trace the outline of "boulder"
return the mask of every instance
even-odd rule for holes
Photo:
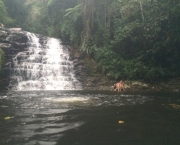
[[[4,37],[3,38],[7,36],[7,32],[3,30],[0,30],[0,37]]]

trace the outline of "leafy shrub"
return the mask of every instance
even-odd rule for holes
[[[115,79],[134,80],[138,79],[144,81],[149,82],[161,79],[165,77],[165,73],[163,69],[161,67],[149,66],[145,66],[145,64],[141,62],[142,61],[138,58],[131,60],[124,60],[122,57],[111,50],[106,48],[102,49],[102,48],[97,50],[92,54],[94,54],[94,58],[98,63],[102,71],[102,73],[106,74],[109,78]]]
[[[6,25],[11,24],[13,22],[11,18],[9,17],[6,11],[6,9],[2,0],[0,0],[0,22],[1,22]]]

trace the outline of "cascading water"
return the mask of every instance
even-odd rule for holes
[[[29,40],[28,45],[29,43],[29,47],[27,47],[25,51],[21,52],[18,53],[13,59],[13,65],[11,69],[11,78],[10,86],[11,86],[13,90],[23,91],[34,90],[80,90],[82,89],[81,84],[75,77],[73,67],[73,63],[70,59],[68,52],[68,49],[62,45],[61,45],[59,40],[54,38],[47,38],[41,45],[39,41],[39,39],[35,34],[31,33],[28,32],[27,35]]]

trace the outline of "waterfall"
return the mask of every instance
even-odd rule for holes
[[[28,47],[23,51],[18,53],[13,59],[12,68],[11,67],[10,86],[11,86],[13,90],[21,91],[36,90],[80,90],[82,89],[81,84],[75,77],[74,73],[74,69],[73,63],[70,59],[69,53],[67,48],[61,44],[60,40],[53,38],[42,39],[40,44],[40,40],[35,34],[27,32],[28,40]]]

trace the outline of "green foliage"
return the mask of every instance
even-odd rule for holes
[[[7,12],[9,16],[13,19],[14,23],[14,24],[17,28],[17,26],[24,28],[26,24],[26,20],[28,13],[28,8],[25,7],[25,1],[19,0],[3,0],[4,4],[6,7]]]
[[[112,51],[106,48],[101,48],[97,49],[94,53],[94,57],[96,61],[97,61],[99,65],[102,69],[102,73],[104,73],[108,75],[108,77],[114,78],[117,79],[120,77],[124,77],[125,76],[121,76],[122,72],[121,69],[122,71],[125,65],[123,64],[125,63],[123,59]]]
[[[148,81],[150,81],[148,82],[155,81],[166,78],[165,77],[165,73],[161,67],[147,66],[140,61],[140,58],[136,58],[132,60],[125,60],[119,55],[114,52],[113,51],[106,48],[102,48],[104,49],[99,49],[94,52],[94,57],[97,62],[98,62],[99,66],[100,68],[101,66],[102,73],[106,74],[109,77],[113,79],[137,80]]]
[[[46,1],[26,0],[3,0],[9,14],[15,21],[15,26],[20,26],[28,30],[52,36],[60,37],[64,40],[70,42],[82,51],[92,57],[97,61],[102,72],[114,79],[140,79],[146,81],[151,81],[180,76],[180,28],[180,4],[179,0],[169,0],[165,1],[161,0],[97,0],[50,0]],[[2,12],[6,13],[3,5]],[[0,14],[0,17],[5,16]]]
[[[53,0],[48,0],[48,2],[47,6],[53,5],[51,4],[55,1]]]
[[[0,22],[6,25],[10,25],[12,22],[12,20],[8,15],[6,11],[6,9],[2,0],[0,0]]]
[[[70,8],[64,11],[67,12],[64,16],[67,17],[69,17],[69,19],[75,22],[76,22],[81,15],[82,14],[81,10],[82,12],[82,4],[80,4],[74,7],[75,8]]]
[[[78,4],[80,5],[76,5],[75,7],[66,9],[65,12],[66,12],[64,16],[64,20],[62,24],[61,25],[61,30],[62,36],[66,38],[68,40],[69,40],[76,45],[80,45],[80,39],[81,39],[80,37],[81,33],[82,17],[81,18],[82,10],[82,4]]]
[[[61,28],[60,32],[61,30],[61,35],[66,41],[68,40],[72,42],[73,44],[77,46],[80,45],[80,39],[79,35],[80,37],[80,32],[75,30],[77,29],[75,28],[80,29],[82,28],[80,27],[78,27],[78,21],[77,23],[73,23],[66,20],[65,20],[63,24],[61,24]]]

